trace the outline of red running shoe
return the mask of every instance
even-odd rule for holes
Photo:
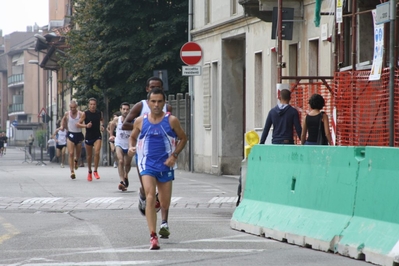
[[[158,238],[157,236],[153,236],[152,238],[151,236],[150,243],[150,248],[148,249],[152,250],[155,250],[160,249],[159,243],[158,242]]]
[[[90,172],[88,172],[87,179],[90,183],[92,180],[92,173]]]
[[[100,176],[99,176],[97,171],[94,171],[93,173],[95,178],[98,179],[100,179]]]

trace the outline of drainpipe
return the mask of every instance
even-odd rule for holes
[[[193,138],[194,132],[194,123],[193,106],[194,102],[193,83],[193,76],[189,76],[188,79],[189,90],[190,100],[190,125],[189,146],[190,144],[189,153],[189,157],[190,161],[189,168],[191,172],[194,172],[194,136]],[[190,42],[192,39],[191,35],[191,31],[193,28],[193,0],[189,0],[188,3],[188,41]]]
[[[356,24],[357,18],[356,12],[357,2],[356,0],[352,0],[352,71],[356,71],[356,57],[357,53],[356,53],[357,31],[356,33],[357,28]]]

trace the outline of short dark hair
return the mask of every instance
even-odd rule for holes
[[[291,94],[290,90],[286,89],[282,89],[280,92],[280,96],[282,100],[289,101],[291,98]]]
[[[157,87],[153,88],[147,95],[147,99],[149,100],[151,95],[154,94],[162,94],[165,101],[166,101],[166,95],[162,89],[163,88]]]
[[[146,87],[149,87],[150,81],[155,80],[155,81],[159,81],[161,84],[162,87],[163,85],[163,80],[161,78],[153,76],[154,77],[151,77],[147,80],[146,85]]]
[[[128,105],[130,109],[130,104],[128,102],[124,102],[120,104],[120,108],[122,108],[122,106],[126,105],[127,107]]]
[[[310,98],[308,103],[312,109],[318,109],[318,110],[322,109],[325,105],[325,101],[323,97],[319,94],[313,94]]]
[[[96,98],[92,98],[94,97],[90,98],[89,97],[88,102],[93,101],[95,101],[97,104],[97,102]]]
[[[116,112],[112,115],[117,116],[121,116],[121,112],[119,111]]]

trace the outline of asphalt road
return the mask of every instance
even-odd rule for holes
[[[235,208],[236,194],[238,181],[236,177],[218,176],[186,172],[177,170],[170,212],[169,223],[171,234],[169,239],[160,239],[161,250],[149,250],[149,234],[145,218],[137,211],[139,185],[135,167],[131,170],[129,191],[123,192],[117,190],[119,180],[116,169],[112,167],[99,167],[100,180],[86,181],[87,168],[81,168],[76,171],[77,179],[73,180],[69,179],[69,167],[63,168],[54,163],[44,165],[39,162],[24,163],[24,152],[17,148],[9,147],[5,156],[0,157],[0,265],[64,266],[69,265],[253,265],[372,265],[335,254],[316,251],[233,230],[230,227],[230,220]]]

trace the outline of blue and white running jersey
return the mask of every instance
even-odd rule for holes
[[[169,119],[170,114],[166,113],[162,121],[157,124],[152,124],[148,119],[148,114],[144,114],[142,128],[136,146],[136,154],[138,162],[139,171],[151,170],[159,172],[168,171],[178,168],[176,164],[172,167],[166,166],[164,163],[174,151],[176,146],[176,140],[177,136],[170,126]]]

